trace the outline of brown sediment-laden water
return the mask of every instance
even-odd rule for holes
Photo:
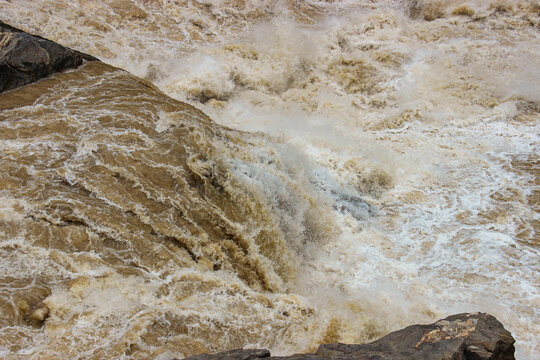
[[[428,323],[452,313],[482,311],[495,315],[516,338],[516,358],[531,360],[540,352],[539,126],[540,114],[540,6],[537,1],[497,0],[342,1],[0,0],[0,20],[101,59],[0,95],[0,357],[8,359],[166,359],[242,347],[264,347],[279,355],[314,350],[321,342],[366,342],[413,323]]]

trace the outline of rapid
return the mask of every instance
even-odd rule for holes
[[[0,95],[0,357],[7,359],[168,359],[241,347],[264,347],[279,355],[313,350],[322,342],[366,342],[413,323],[428,323],[453,313],[481,311],[495,315],[516,338],[516,359],[534,360],[540,352],[540,154],[540,5],[537,1],[491,0],[344,1],[0,0],[0,20],[99,58],[105,63],[92,63]]]

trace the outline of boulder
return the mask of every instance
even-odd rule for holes
[[[463,314],[453,315],[429,325],[413,325],[391,333],[372,343],[359,345],[333,344],[326,344],[319,347],[316,354],[325,356],[346,355],[356,359],[411,360],[415,359],[490,360],[507,360],[514,359],[514,340],[512,336],[494,316],[482,313]]]
[[[276,357],[270,357],[268,350],[244,350],[240,349],[211,355],[198,355],[186,358],[186,360],[246,360],[264,358],[270,359],[307,360],[461,360],[514,360],[514,338],[495,317],[484,313],[465,313],[450,316],[444,319],[428,325],[413,325],[391,333],[371,343],[365,344],[345,344],[337,343],[320,345],[315,354],[298,354],[290,356]]]
[[[9,90],[34,82],[53,73],[77,67],[85,61],[99,61],[96,58],[62,46],[56,43],[35,35],[31,35],[15,28],[0,21],[0,93]]]
[[[250,360],[270,357],[270,351],[263,349],[238,349],[212,354],[203,354],[192,356],[185,359],[192,360]]]

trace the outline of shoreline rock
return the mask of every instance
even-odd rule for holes
[[[26,85],[57,72],[78,67],[85,61],[99,61],[97,58],[65,47],[36,35],[32,35],[11,26],[0,21],[0,93]]]
[[[260,359],[321,360],[325,359],[336,360],[471,360],[514,360],[514,338],[495,317],[484,313],[464,313],[451,316],[428,325],[412,325],[400,330],[391,333],[373,342],[366,344],[321,344],[315,354],[297,354],[290,356],[271,357],[269,350],[240,349],[223,352],[211,355],[203,354],[188,357],[184,360],[245,360]]]

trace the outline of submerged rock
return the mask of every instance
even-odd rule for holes
[[[484,313],[466,313],[453,315],[429,325],[413,325],[391,333],[378,340],[368,344],[324,344],[320,346],[315,354],[299,354],[282,357],[270,357],[270,359],[305,359],[315,360],[330,359],[335,360],[346,359],[369,360],[416,360],[420,359],[431,360],[510,360],[514,359],[514,338],[495,317]],[[268,358],[269,354],[264,350],[234,350],[212,355],[199,355],[185,358],[191,360],[242,360],[262,358]]]
[[[72,68],[76,68],[85,61],[95,61],[99,60],[91,56],[62,46],[49,40],[33,35],[26,33],[0,21],[0,92],[10,90],[36,81],[53,73]]]
[[[48,316],[50,311],[48,307],[45,305],[43,305],[32,312],[29,317],[35,325],[40,326]]]

